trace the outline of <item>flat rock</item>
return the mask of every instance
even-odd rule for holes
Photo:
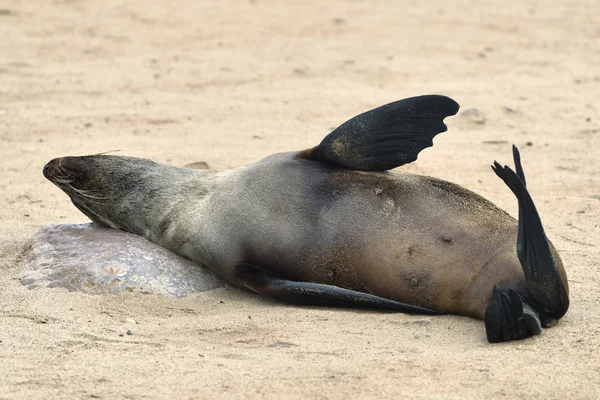
[[[89,224],[63,224],[46,226],[32,237],[24,255],[26,266],[20,282],[31,290],[40,287],[64,287],[71,291],[76,291],[92,294],[116,293],[126,291],[161,294],[175,297],[179,297],[224,286],[223,281],[211,271],[188,260],[137,235],[88,223]]]

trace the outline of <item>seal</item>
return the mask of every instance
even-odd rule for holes
[[[378,308],[403,312],[431,314],[450,313],[483,319],[489,342],[523,339],[542,332],[542,327],[552,327],[567,311],[569,302],[567,278],[559,254],[546,237],[538,212],[527,189],[518,149],[513,146],[515,169],[495,163],[492,168],[516,196],[520,208],[518,221],[485,199],[461,186],[431,177],[388,171],[415,160],[422,149],[432,146],[434,136],[447,130],[443,119],[459,112],[456,101],[441,95],[424,95],[394,102],[356,116],[329,133],[318,146],[308,150],[272,155],[254,165],[223,171],[181,169],[138,158],[101,155],[56,158],[43,167],[43,175],[69,195],[74,205],[95,223],[140,235],[211,270],[230,283],[276,300],[294,304]]]

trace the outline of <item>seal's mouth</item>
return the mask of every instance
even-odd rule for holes
[[[68,159],[72,159],[74,157],[63,157],[61,158],[56,158],[47,163],[43,168],[42,172],[45,177],[52,182],[58,185],[61,184],[72,184],[82,175],[77,169],[72,167],[68,161]]]
[[[89,157],[84,156],[82,157],[68,157],[56,158],[47,163],[43,168],[42,172],[45,177],[69,195],[76,194],[84,198],[92,198],[90,191],[88,187],[93,179],[93,166],[88,163]]]
[[[47,163],[43,168],[42,172],[45,178],[46,178],[57,186],[66,193],[70,195],[75,189],[72,185],[74,180],[71,173],[67,169],[62,166],[62,158],[56,158]]]
[[[53,159],[45,165],[44,166],[42,170],[44,177],[51,181],[52,181],[54,177],[60,169],[60,159]]]
[[[47,163],[42,170],[44,177],[46,178],[70,196],[75,205],[79,207],[77,203],[84,204],[78,201],[78,197],[74,195],[79,191],[75,185],[76,183],[76,177],[78,174],[72,168],[68,168],[67,163],[64,163],[65,158],[56,158]]]
[[[63,157],[54,159],[47,163],[42,170],[43,176],[53,183],[69,196],[73,204],[83,213],[94,222],[117,229],[121,229],[102,215],[98,208],[106,204],[107,197],[101,196],[94,190],[87,189],[89,177],[86,171],[90,168],[83,157]]]

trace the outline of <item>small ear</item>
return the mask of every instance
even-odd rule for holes
[[[434,136],[447,130],[443,119],[458,112],[459,106],[453,99],[439,95],[424,95],[393,102],[356,116],[340,126],[323,139],[319,146],[307,152],[307,157],[313,160],[331,164],[349,169],[367,171],[388,170],[416,160],[420,151],[433,145],[432,140]]]

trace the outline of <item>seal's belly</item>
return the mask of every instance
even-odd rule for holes
[[[412,214],[405,215],[400,208],[386,212],[376,209],[369,209],[359,202],[333,207],[316,219],[304,218],[302,223],[291,225],[278,221],[267,234],[264,224],[249,232],[244,241],[247,245],[244,261],[263,266],[291,280],[329,284],[442,311],[455,312],[465,301],[464,296],[471,292],[467,290],[475,284],[487,260],[497,249],[496,238],[500,233],[477,227],[468,220],[448,220],[436,215],[433,211],[429,216]]]
[[[234,268],[238,262],[248,262],[270,270],[290,280],[329,284],[442,311],[456,312],[471,286],[475,285],[487,260],[508,242],[514,248],[516,221],[487,201],[450,183],[422,181],[430,178],[406,174],[381,173],[381,174],[329,169],[317,163],[274,160],[279,164],[275,168],[267,161],[231,175],[231,182],[207,202],[206,215],[210,222],[203,221],[202,227],[210,226],[202,235],[203,255],[213,270],[235,284]],[[215,255],[213,262],[207,254]]]

